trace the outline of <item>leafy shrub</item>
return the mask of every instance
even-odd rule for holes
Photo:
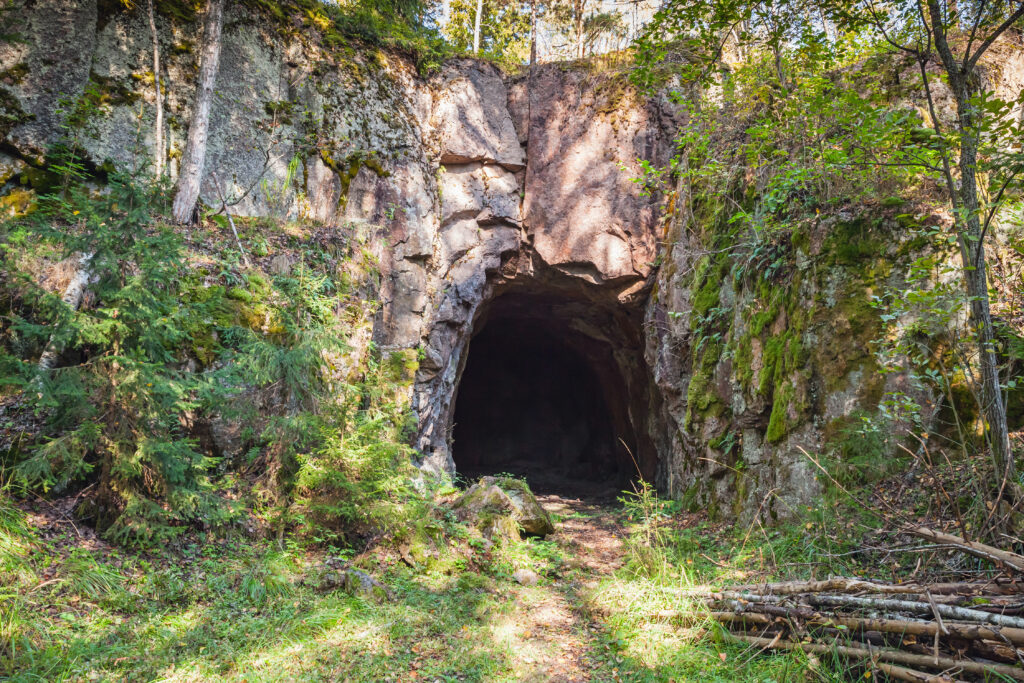
[[[877,415],[864,411],[854,411],[833,442],[834,452],[828,467],[830,475],[843,487],[851,487],[876,482],[888,476],[904,462],[895,451],[900,434],[890,418],[883,412]]]
[[[414,489],[409,440],[410,414],[400,395],[417,363],[407,354],[379,359],[372,348],[354,350],[346,343],[354,325],[366,324],[374,305],[352,283],[375,271],[356,239],[345,253],[307,251],[290,274],[268,278],[254,270],[242,273],[230,262],[214,281],[190,268],[182,238],[160,220],[168,208],[168,188],[141,175],[110,171],[105,179],[95,177],[77,160],[72,142],[52,156],[56,190],[41,197],[35,213],[1,227],[8,273],[0,299],[13,302],[0,353],[0,384],[18,393],[17,403],[40,422],[39,440],[3,454],[19,485],[61,495],[95,483],[79,510],[112,540],[134,546],[161,546],[193,526],[224,527],[247,499],[240,478],[227,476],[230,466],[261,464],[258,485],[265,485],[281,532],[295,522],[315,541],[357,540],[384,528],[400,528],[419,512],[423,496]],[[246,463],[220,462],[194,438],[193,427],[214,416],[243,423],[258,441]],[[78,309],[41,287],[34,264],[61,257],[83,265],[89,279],[87,304]],[[36,360],[45,349],[60,356],[53,370]],[[218,487],[234,486],[243,497],[222,495]],[[246,399],[254,394],[267,399],[257,404]]]

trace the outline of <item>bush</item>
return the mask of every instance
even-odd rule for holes
[[[43,441],[15,466],[15,474],[23,483],[47,491],[63,491],[97,473],[98,485],[91,512],[98,526],[115,539],[134,544],[159,544],[178,534],[189,521],[223,522],[225,512],[212,497],[208,474],[215,462],[201,453],[182,427],[181,417],[213,399],[220,391],[216,375],[188,372],[179,351],[186,339],[186,319],[204,314],[180,303],[180,276],[184,266],[181,239],[153,218],[167,204],[164,188],[114,171],[103,191],[96,191],[71,167],[64,188],[40,199],[38,210],[13,228],[16,239],[56,244],[67,255],[83,256],[97,305],[76,310],[35,283],[30,273],[16,273],[24,298],[26,316],[13,314],[10,332],[36,348],[63,349],[63,356],[80,360],[54,369],[41,368],[37,362],[5,354],[3,364],[15,372],[5,380],[20,387],[29,407],[44,418]]]
[[[236,262],[224,261],[217,277],[191,269],[182,238],[161,220],[168,208],[168,188],[141,175],[110,171],[105,179],[89,174],[77,160],[71,143],[55,155],[51,170],[60,183],[29,216],[0,227],[8,277],[0,287],[0,300],[10,304],[10,322],[0,340],[0,384],[15,392],[7,401],[34,416],[40,432],[0,455],[0,465],[9,466],[18,485],[61,496],[90,486],[78,510],[112,540],[134,546],[160,547],[193,526],[222,527],[233,521],[242,503],[255,501],[253,485],[265,486],[279,533],[296,524],[313,540],[350,542],[405,525],[422,514],[425,499],[415,488],[408,440],[411,414],[402,398],[417,364],[406,352],[380,359],[372,348],[351,349],[347,342],[354,326],[369,324],[375,304],[353,291],[353,282],[373,278],[374,267],[356,239],[345,253],[305,252],[290,274],[271,278],[253,268],[239,273]],[[246,463],[222,461],[194,437],[214,416],[242,423],[257,441]],[[62,257],[80,266],[89,279],[87,304],[79,308],[40,286],[38,265]],[[228,476],[230,467],[260,464],[255,480]],[[218,259],[215,238],[203,246],[204,260]],[[40,364],[40,353],[58,362]],[[232,496],[222,495],[219,488],[233,487]]]

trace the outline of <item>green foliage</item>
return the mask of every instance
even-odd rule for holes
[[[658,575],[667,569],[667,561],[664,552],[667,541],[667,535],[662,527],[663,522],[669,517],[670,505],[659,497],[654,487],[647,481],[641,480],[633,486],[633,491],[624,491],[619,500],[622,504],[627,520],[632,522],[631,532],[627,538],[626,546],[630,563],[638,571],[650,576]]]
[[[62,566],[62,575],[60,581],[62,587],[74,594],[88,597],[92,599],[105,599],[122,589],[122,576],[108,564],[98,561],[92,553],[82,548],[75,548]]]
[[[10,481],[1,481],[0,486],[0,577],[0,591],[4,590],[9,582],[13,583],[30,572],[28,557],[32,542],[32,533],[23,513],[13,503],[13,488]]]
[[[238,590],[247,602],[256,605],[262,605],[293,594],[294,590],[291,573],[291,558],[285,553],[278,551],[269,551],[260,556],[247,558],[238,585]]]
[[[65,188],[40,200],[39,210],[15,229],[20,234],[55,243],[68,254],[89,255],[84,259],[99,306],[74,310],[57,297],[40,289],[26,273],[20,277],[33,318],[14,315],[12,333],[34,344],[84,356],[87,361],[51,370],[40,369],[34,362],[8,356],[3,361],[17,372],[7,380],[22,388],[35,411],[46,416],[46,440],[14,469],[19,480],[43,490],[65,490],[96,470],[103,481],[95,510],[98,524],[123,542],[160,543],[179,533],[183,522],[202,519],[211,524],[223,519],[212,499],[207,474],[214,462],[199,452],[183,431],[179,417],[219,393],[216,377],[185,372],[175,351],[184,342],[183,319],[194,313],[179,305],[179,273],[183,265],[181,242],[170,230],[154,222],[152,212],[163,200],[162,187],[141,185],[125,174],[112,173],[104,193],[92,191],[71,157],[56,170],[64,172]]]
[[[830,478],[844,488],[850,488],[879,481],[892,474],[894,470],[905,463],[900,457],[893,457],[900,432],[884,407],[878,415],[861,410],[844,419],[831,443],[833,452],[828,464]]]
[[[521,64],[529,59],[531,30],[529,9],[516,0],[484,0],[481,21],[480,44],[483,54],[509,65]],[[476,0],[453,0],[450,6],[449,20],[444,29],[445,36],[456,49],[466,52],[472,51],[476,8]]]
[[[989,296],[975,276],[996,226],[1017,225],[1024,188],[1020,119],[1015,114],[1024,98],[1002,101],[975,69],[1003,30],[1024,18],[1024,9],[1014,5],[932,3],[942,19],[928,18],[918,3],[896,0],[884,3],[727,0],[712,3],[676,0],[663,6],[638,44],[634,83],[650,90],[675,80],[675,97],[690,113],[669,168],[678,178],[674,207],[682,230],[675,238],[694,237],[711,252],[732,251],[737,288],[758,279],[777,287],[802,263],[818,262],[850,273],[842,277],[876,290],[882,277],[898,277],[913,255],[926,253],[944,263],[958,249],[964,261],[958,279],[974,287],[975,301],[950,296],[957,287],[948,283],[959,269],[931,270],[923,281],[911,267],[910,281],[887,292],[883,322],[890,329],[875,341],[888,355],[878,362],[893,372],[911,372],[915,391],[885,396],[881,408],[899,429],[915,426],[913,405],[924,390],[944,394],[958,442],[971,441],[1002,421],[995,397],[1014,385],[1000,382],[989,346],[979,340],[993,336],[1010,341],[1020,333],[988,321]],[[807,386],[797,373],[810,352],[840,371],[847,368],[819,350],[802,348],[806,331],[823,317],[816,311],[799,316],[788,298],[754,314],[747,331],[732,329],[723,338],[742,376],[754,356],[751,336],[760,338],[764,358],[757,391],[773,400],[765,440],[780,441],[807,409]],[[881,235],[865,221],[835,221],[821,250],[809,240],[822,218],[852,204],[859,211],[904,207],[912,198],[917,207],[948,203],[949,217],[938,221],[925,210],[896,217],[902,226],[914,231],[899,249],[886,249],[905,235]],[[691,414],[711,406],[713,370],[698,336],[688,399]],[[936,99],[936,63],[954,91],[955,118]],[[873,316],[838,302],[851,329],[862,330]],[[989,437],[994,459],[1003,463],[1003,440]],[[763,336],[780,319],[790,329]],[[916,329],[902,330],[907,315],[916,317]],[[694,300],[695,313],[705,305],[702,288]],[[645,177],[661,180],[663,169],[649,169]],[[949,303],[951,316],[943,320],[940,306]],[[814,273],[817,292],[823,291],[820,273]],[[1013,308],[996,300],[994,309]]]
[[[181,237],[160,219],[167,206],[166,188],[141,176],[111,171],[102,179],[90,173],[76,154],[78,128],[70,127],[69,139],[52,156],[53,191],[41,197],[34,214],[3,226],[5,260],[11,277],[4,283],[4,300],[12,302],[0,352],[4,390],[16,394],[21,411],[37,415],[42,431],[3,455],[17,482],[42,494],[65,495],[89,487],[75,513],[117,542],[151,548],[165,544],[197,525],[225,531],[251,493],[238,485],[238,469],[263,464],[257,494],[270,506],[256,513],[271,518],[282,533],[297,522],[313,540],[354,543],[383,529],[400,528],[418,509],[422,496],[411,487],[410,413],[400,397],[416,364],[413,351],[380,360],[371,349],[355,351],[345,341],[355,325],[365,324],[374,306],[353,293],[363,277],[371,281],[375,271],[357,237],[343,249],[306,250],[289,273],[271,278],[253,270],[239,273],[234,240],[208,244],[201,261],[219,263],[220,275],[192,267]],[[41,286],[34,266],[64,257],[89,280],[84,305],[75,309]],[[250,451],[247,457],[225,462],[211,456],[219,452],[198,438],[212,419],[237,422]],[[46,348],[58,356],[55,369],[42,368],[36,360]]]
[[[433,72],[451,52],[451,48],[436,29],[428,24],[428,4],[420,0],[386,0],[382,2],[363,0],[346,3],[324,2],[320,0],[244,0],[247,4],[275,18],[284,32],[293,33],[297,25],[322,37],[324,44],[333,48],[344,48],[360,43],[399,50],[412,57],[421,73]]]
[[[322,441],[313,449],[298,456],[295,489],[296,512],[307,534],[334,541],[345,530],[365,533],[369,530],[395,531],[408,525],[426,512],[428,498],[415,489],[416,472],[412,464],[413,450],[406,443],[410,426],[404,406],[387,394],[394,391],[376,361],[371,361],[366,378],[360,387],[349,387],[342,402],[331,409],[335,419],[327,421]]]

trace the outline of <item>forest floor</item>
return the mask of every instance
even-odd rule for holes
[[[558,550],[566,559],[565,572],[547,585],[522,585],[512,602],[518,607],[506,616],[507,632],[518,655],[512,664],[516,680],[573,682],[591,680],[592,673],[608,663],[601,639],[603,625],[588,607],[586,596],[599,585],[600,579],[612,576],[623,564],[623,541],[626,531],[611,501],[587,501],[550,494],[539,496],[542,505],[560,521],[553,539]],[[607,673],[614,678],[619,673],[614,666]]]
[[[615,497],[587,499],[542,495],[540,500],[556,519],[557,532],[546,539],[527,539],[497,553],[448,539],[449,546],[421,565],[384,549],[359,564],[386,586],[391,595],[351,594],[329,580],[333,560],[323,554],[270,540],[197,538],[161,555],[140,555],[113,548],[71,519],[67,501],[24,503],[20,522],[8,507],[1,521],[0,570],[19,578],[0,598],[0,677],[16,681],[60,680],[201,681],[757,681],[840,680],[813,658],[798,654],[759,656],[759,651],[721,642],[712,626],[683,626],[659,614],[691,608],[674,590],[687,581],[686,570],[658,575],[638,570],[629,560],[634,521]],[[715,540],[722,530],[685,515],[707,558],[723,563],[735,547]]]

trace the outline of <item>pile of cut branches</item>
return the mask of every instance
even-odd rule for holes
[[[899,681],[1024,680],[1024,556],[944,533],[920,527],[906,530],[913,535],[985,559],[1000,569],[1003,575],[983,581],[893,584],[846,578],[731,586],[727,590],[695,589],[691,595],[706,606],[711,617],[723,626],[728,638],[765,650],[800,650],[814,654],[833,653]]]
[[[918,681],[971,680],[991,676],[1024,682],[1024,617],[1018,615],[1024,608],[1024,587],[1010,582],[933,584],[929,586],[880,584],[850,579],[833,579],[824,581],[777,583],[706,594],[711,616],[725,627],[731,638],[764,649],[798,649],[811,653],[833,652],[853,660],[865,660],[869,666],[897,680]],[[942,672],[938,677],[921,670]]]

